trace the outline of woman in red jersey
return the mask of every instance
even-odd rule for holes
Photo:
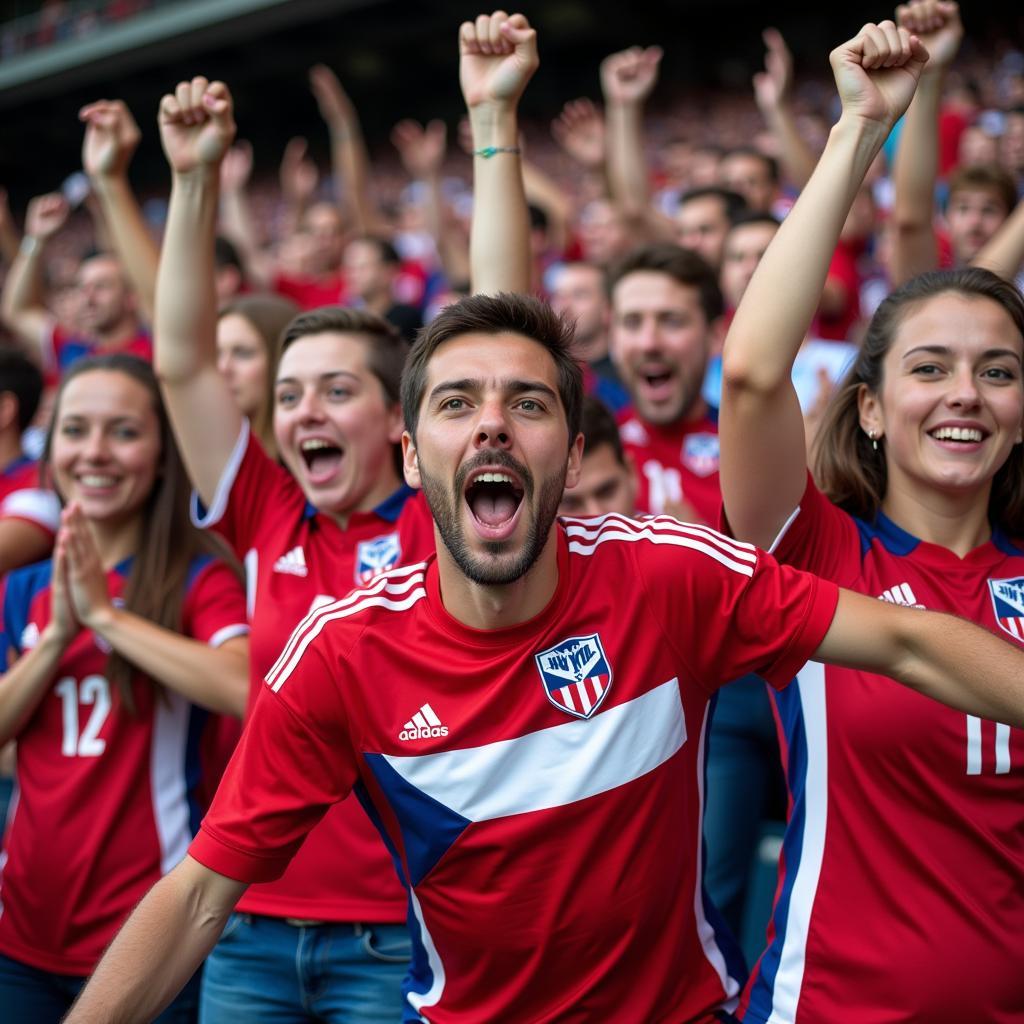
[[[16,571],[8,580],[3,610],[9,669],[0,679],[0,741],[17,740],[17,785],[4,840],[0,926],[0,1003],[3,1019],[14,1024],[57,1024],[117,929],[147,888],[181,859],[203,813],[204,755],[219,714],[242,715],[247,685],[247,633],[243,586],[232,568],[210,556],[214,546],[189,524],[184,473],[149,365],[120,353],[81,361],[69,372],[58,393],[44,458],[45,469],[66,505],[53,559]],[[198,978],[160,1020],[194,1021],[198,997]]]
[[[834,400],[817,439],[814,479],[807,473],[803,423],[789,372],[812,316],[837,238],[867,168],[912,97],[927,60],[926,47],[956,14],[956,4],[925,0],[900,14],[922,37],[890,22],[870,26],[830,55],[843,108],[814,174],[771,244],[736,313],[725,347],[721,420],[723,497],[731,531],[770,549],[778,558],[885,601],[951,611],[985,626],[1014,646],[1024,642],[1024,377],[1024,300],[1014,287],[980,268],[923,275],[885,299],[871,323],[860,355]],[[810,664],[784,692],[772,694],[782,733],[791,803],[769,945],[757,964],[740,1009],[746,1022],[856,1021],[861,1024],[917,1020],[946,1024],[977,1020],[1008,1024],[1024,1015],[1018,956],[1024,908],[1024,744],[1017,730],[942,706],[877,675]]]

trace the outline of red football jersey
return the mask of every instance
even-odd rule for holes
[[[56,493],[40,486],[38,463],[27,457],[22,457],[0,470],[0,519],[19,519],[33,524],[52,537],[56,535],[60,519],[60,505]]]
[[[169,689],[156,690],[141,676],[132,684],[137,714],[129,714],[104,675],[109,647],[84,629],[63,653],[52,686],[18,736],[16,787],[8,817],[0,881],[0,953],[45,971],[82,975],[90,972],[126,917],[151,886],[182,859],[202,817],[202,746],[215,717]],[[214,646],[247,632],[243,585],[223,563],[201,558],[193,567],[182,609],[182,634]],[[8,645],[19,653],[34,646],[50,617],[50,561],[13,571],[7,581],[3,621]],[[107,573],[111,596],[121,592],[130,560]]]
[[[153,354],[152,337],[148,331],[140,327],[136,335],[118,346],[101,346],[94,340],[76,335],[55,322],[43,338],[43,369],[45,381],[48,387],[57,385],[61,376],[78,360],[91,356],[115,352],[134,355],[150,363]]]
[[[717,423],[709,418],[693,421],[682,421],[666,426],[650,424],[631,413],[620,424],[620,432],[624,448],[633,457],[638,482],[637,511],[657,515],[664,514],[669,503],[688,502],[704,523],[716,524],[721,498],[719,479],[719,443]]]
[[[373,512],[352,514],[346,530],[311,506],[292,476],[264,452],[245,424],[210,510],[193,509],[196,525],[215,528],[245,561],[252,635],[250,642],[250,709],[262,689],[262,678],[279,655],[293,628],[312,608],[331,603],[386,570],[414,559],[421,559],[434,550],[433,524],[423,498],[404,487]],[[251,887],[238,907],[252,913],[320,920],[392,922],[406,921],[408,909],[391,857],[355,798],[336,807],[313,833],[285,875],[271,884]],[[337,862],[343,851],[351,870],[339,872]]]
[[[1024,928],[1024,739],[1020,731],[953,710],[882,676],[812,663],[801,670],[794,685],[775,695],[791,803],[769,945],[756,967],[745,1000],[746,1022],[891,1024],[896,1021],[1004,1024],[1024,1020],[1024,983],[1021,971]],[[800,507],[774,548],[781,560],[882,600],[954,613],[982,625],[1014,645],[1024,645],[1024,549],[998,534],[962,559],[945,548],[918,540],[881,515],[872,526],[839,511],[810,482]]]
[[[303,277],[280,274],[275,276],[272,287],[276,293],[295,302],[304,310],[309,310],[323,306],[343,305],[347,296],[347,288],[344,276],[339,272],[323,278]]]
[[[703,527],[684,525],[665,517],[640,522],[613,515],[593,520],[566,520],[558,528],[558,585],[541,614],[513,628],[479,632],[453,619],[442,606],[435,560],[389,572],[366,588],[305,618],[275,665],[191,854],[212,869],[240,880],[275,877],[326,809],[355,788],[369,798],[410,893],[414,954],[406,989],[408,1021],[523,1021],[710,1022],[717,1008],[735,1005],[742,969],[700,884],[704,746],[709,700],[720,685],[755,669],[780,686],[817,647],[831,623],[837,588]],[[334,869],[344,876],[355,869],[339,848]]]

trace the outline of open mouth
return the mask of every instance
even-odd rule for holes
[[[649,396],[655,399],[668,396],[674,376],[673,370],[662,367],[643,367],[638,372],[638,378],[643,390],[647,392]]]
[[[469,480],[465,490],[465,498],[480,535],[488,539],[504,539],[514,530],[525,492],[515,475],[503,470],[485,470],[477,473]]]
[[[321,438],[313,438],[302,441],[299,446],[299,452],[306,465],[309,479],[314,485],[326,482],[335,476],[340,466],[344,455],[344,449],[329,440]]]

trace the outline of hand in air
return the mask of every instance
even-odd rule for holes
[[[190,81],[179,82],[173,94],[165,95],[161,100],[158,118],[163,149],[170,165],[176,173],[183,174],[199,169],[218,167],[235,137],[236,129],[231,95],[224,82],[211,82],[199,75]]]
[[[488,104],[500,107],[515,107],[526,86],[539,64],[535,29],[531,28],[525,16],[497,10],[492,15],[480,14],[474,22],[464,22],[459,28],[460,82],[466,104],[469,109]]]

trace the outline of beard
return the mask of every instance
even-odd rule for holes
[[[439,478],[431,476],[420,464],[420,476],[423,492],[444,544],[460,571],[473,583],[486,586],[507,585],[523,577],[536,562],[547,540],[564,492],[567,467],[540,482],[539,490],[532,474],[503,450],[482,452],[462,465],[457,473],[450,491]],[[465,483],[471,473],[482,466],[501,467],[515,472],[524,483],[523,512],[530,516],[526,536],[517,551],[514,539],[484,542],[484,556],[471,551],[460,518],[460,507],[465,501]]]

